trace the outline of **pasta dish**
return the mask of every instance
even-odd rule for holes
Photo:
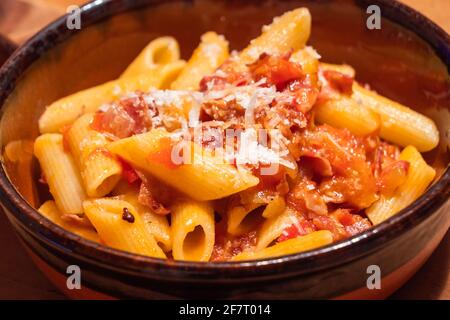
[[[306,8],[298,8],[278,17],[241,51],[231,51],[226,38],[211,31],[204,34],[198,46],[187,61],[181,60],[177,40],[168,36],[157,38],[150,42],[117,79],[64,97],[50,104],[39,119],[40,136],[34,142],[34,154],[40,163],[42,184],[48,187],[52,198],[39,206],[39,212],[58,225],[82,237],[118,249],[151,257],[193,261],[230,261],[253,260],[292,254],[324,246],[358,234],[388,219],[417,199],[433,181],[436,171],[424,161],[421,153],[434,149],[439,141],[439,134],[432,120],[371,90],[369,86],[355,81],[355,71],[351,66],[324,63],[314,48],[306,45],[311,31],[311,16]]]

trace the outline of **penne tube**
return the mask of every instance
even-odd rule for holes
[[[301,65],[303,71],[308,74],[313,74],[317,73],[319,66],[319,60],[318,60],[320,56],[318,54],[314,49],[310,47],[308,47],[295,51],[290,58],[290,61],[297,63]]]
[[[236,236],[244,234],[256,229],[261,223],[263,218],[270,218],[275,217],[283,213],[286,208],[285,199],[281,196],[275,196],[269,203],[261,202],[254,201],[249,205],[240,205],[230,208],[227,212],[227,232]],[[261,208],[263,205],[266,208]],[[259,210],[259,208],[263,209]]]
[[[92,122],[94,117],[94,113],[88,113],[77,119],[67,132],[65,136],[71,151],[78,165],[87,195],[90,197],[101,197],[110,193],[121,177],[122,167],[120,163],[105,147],[109,142],[107,138],[101,133],[90,128]]]
[[[405,147],[411,144],[421,152],[428,151],[434,149],[439,144],[439,132],[434,122],[427,117],[409,108],[387,98],[383,97],[372,91],[364,88],[360,85],[354,82],[353,89],[353,94],[352,98],[360,104],[369,108],[378,114],[381,120],[379,133],[380,137],[388,141]]]
[[[170,134],[162,129],[154,129],[147,133],[137,135],[116,141],[108,145],[108,149],[113,153],[121,157],[136,167],[156,177],[167,184],[197,200],[202,201],[219,199],[249,188],[258,184],[260,180],[245,170],[238,170],[233,166],[223,161],[219,161],[216,157],[199,146],[195,147],[193,142],[184,141],[185,146],[182,150],[192,154],[191,160],[186,163],[174,164],[174,159],[177,155],[177,145],[173,145]]]
[[[346,128],[355,134],[361,136],[370,134],[376,132],[380,127],[380,116],[370,109],[360,104],[356,100],[343,96],[337,99],[326,100],[325,102],[318,104],[315,108],[315,119],[320,123],[325,123],[337,128]]]
[[[380,137],[388,141],[405,147],[409,145],[413,145],[421,152],[425,152],[433,149],[439,144],[439,133],[434,122],[427,117],[411,109],[363,87],[355,81],[352,88],[353,89],[352,100],[356,102],[353,106],[347,99],[344,105],[341,100],[327,102],[325,107],[319,107],[318,120],[334,126],[345,125],[348,119],[348,128],[355,134],[360,121],[361,126],[366,125],[374,124],[373,119],[368,121],[363,119],[365,111],[357,111],[356,106],[363,106],[377,114],[379,117],[379,133]],[[348,65],[337,65],[321,63],[320,67],[326,70],[334,70],[345,74],[354,77],[356,71]],[[343,123],[339,124],[340,118],[347,119]],[[365,131],[363,128],[358,131]]]
[[[132,78],[144,74],[148,72],[152,72],[155,68],[178,61],[180,58],[179,46],[177,40],[172,37],[159,37],[150,42],[132,62],[121,75],[120,78]]]
[[[175,260],[202,261],[209,261],[214,247],[215,235],[215,229],[214,212],[212,206],[209,202],[199,202],[191,200],[182,200],[171,207],[172,212],[173,256]]]
[[[436,174],[435,170],[426,163],[416,148],[412,146],[408,146],[400,153],[400,159],[410,163],[406,179],[406,181],[397,188],[392,196],[386,196],[382,195],[378,201],[373,204],[370,208],[366,209],[366,214],[374,225],[381,223],[409,205],[424,193],[427,188],[433,180]]]
[[[89,219],[96,229],[102,242],[111,247],[133,253],[159,258],[166,258],[164,253],[157,243],[153,235],[149,232],[143,220],[135,208],[129,203],[125,201],[111,198],[100,198],[102,199],[88,200],[83,203],[84,210]]]
[[[256,246],[256,251],[261,250],[267,247],[274,241],[279,237],[280,237],[285,229],[298,221],[296,217],[296,213],[290,209],[286,209],[285,211],[278,215],[266,219],[259,229],[258,232],[258,238]]]
[[[64,229],[69,231],[89,240],[96,242],[100,242],[98,235],[94,229],[89,227],[85,226],[76,225],[75,223],[71,223],[63,219],[60,212],[57,207],[55,201],[49,200],[40,206],[38,210],[41,214],[54,223],[58,225]]]
[[[156,68],[152,71],[132,78],[123,78],[107,82],[97,86],[77,92],[54,102],[48,106],[42,115],[39,120],[39,129],[41,133],[58,133],[64,126],[72,124],[77,118],[86,113],[96,112],[102,104],[114,101],[124,95],[137,91],[147,91],[153,88],[167,88],[178,75],[186,63],[180,59],[178,61]]]
[[[219,35],[214,32],[206,32],[201,38],[201,43],[196,49],[176,80],[171,85],[171,89],[176,90],[198,90],[200,82],[204,76],[206,76],[214,72],[229,56],[228,43],[223,36]]]
[[[141,217],[145,224],[149,233],[153,235],[159,246],[166,252],[170,252],[172,249],[172,241],[171,228],[168,221],[167,217],[164,215],[160,215],[153,212],[148,207],[143,205],[138,202],[138,197],[137,193],[128,193],[120,196],[120,198],[133,205]]]
[[[320,231],[316,231],[306,235],[284,241],[276,244],[272,246],[259,251],[251,252],[244,252],[237,255],[231,260],[235,261],[250,260],[255,260],[268,258],[275,257],[292,254],[314,249],[318,247],[324,246],[329,244],[333,242],[333,237],[331,232],[326,230],[322,230]]]
[[[86,195],[82,185],[81,177],[75,162],[72,156],[68,151],[64,150],[63,137],[61,134],[44,134],[37,138],[34,145],[34,153],[40,164],[51,193],[58,207],[62,214],[78,214],[83,212],[82,202],[86,199]]]
[[[252,212],[262,206],[263,204],[253,203],[250,207],[246,208],[245,206],[236,206],[231,208],[227,213],[227,232],[232,235],[238,236],[246,233],[251,231],[255,229],[258,221],[258,215],[261,216],[259,212]]]
[[[284,212],[286,208],[286,204],[283,196],[275,196],[267,205],[262,214],[263,218],[270,218],[275,217],[279,215]]]
[[[250,45],[241,52],[240,59],[245,63],[250,63],[256,60],[263,53],[277,55],[285,53],[291,50],[297,50],[304,47],[310,35],[311,25],[311,16],[308,9],[304,8],[300,8],[288,12],[274,19],[270,25],[264,27],[261,35],[250,42]]]

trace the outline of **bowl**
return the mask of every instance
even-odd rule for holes
[[[292,299],[385,298],[407,281],[427,259],[442,239],[450,226],[450,171],[449,167],[450,119],[450,37],[428,19],[398,2],[383,0],[301,1],[205,1],[107,0],[90,2],[81,8],[81,29],[67,29],[66,17],[62,17],[39,32],[13,54],[0,71],[0,102],[1,108],[0,141],[3,153],[0,175],[0,194],[2,207],[34,262],[59,289],[72,298],[233,298]],[[288,10],[304,6],[309,7],[313,18],[311,44],[322,54],[322,61],[353,64],[357,71],[357,79],[385,95],[424,113],[435,121],[441,133],[440,146],[425,155],[428,162],[434,166],[438,173],[433,185],[415,202],[388,220],[363,233],[319,249],[277,258],[248,262],[202,263],[161,260],[120,251],[84,239],[57,226],[39,214],[33,207],[39,204],[42,196],[36,185],[36,161],[29,155],[28,161],[13,161],[5,155],[4,145],[12,141],[31,141],[38,135],[37,120],[47,104],[63,96],[117,77],[150,40],[160,35],[173,35],[179,40],[183,58],[188,58],[203,32],[212,30],[225,35],[234,49],[240,49],[260,32],[260,28],[274,17]],[[366,26],[368,5],[379,5],[382,15],[381,30],[369,30]],[[81,289],[70,290],[66,284],[72,265],[80,266],[81,273]],[[381,288],[373,288],[367,285],[374,270],[380,270]]]

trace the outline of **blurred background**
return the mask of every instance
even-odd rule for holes
[[[0,263],[0,299],[64,299],[63,295],[58,292],[40,273],[33,265],[18,241],[4,215],[0,213],[0,244],[2,244]],[[0,34],[4,35],[17,44],[23,43],[38,30],[59,16],[65,13],[68,6],[76,4],[80,5],[90,1],[84,0],[0,0]],[[450,300],[450,281],[449,277],[450,269],[450,233],[448,232],[438,249],[424,266],[407,284],[390,298],[395,299],[441,299]],[[404,3],[414,8],[434,21],[450,34],[450,0],[400,0]]]

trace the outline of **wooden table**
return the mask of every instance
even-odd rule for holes
[[[66,298],[54,288],[34,266],[19,243],[4,215],[0,213],[0,242],[2,246],[2,253],[0,257],[0,299],[63,299]],[[43,26],[65,12],[68,5],[86,2],[85,0],[0,0],[0,33],[6,35],[17,43],[22,43]],[[436,251],[419,272],[402,288],[390,298],[395,299],[450,299],[450,231],[446,236]],[[417,9],[442,26],[450,34],[450,0],[401,0],[405,3]]]

